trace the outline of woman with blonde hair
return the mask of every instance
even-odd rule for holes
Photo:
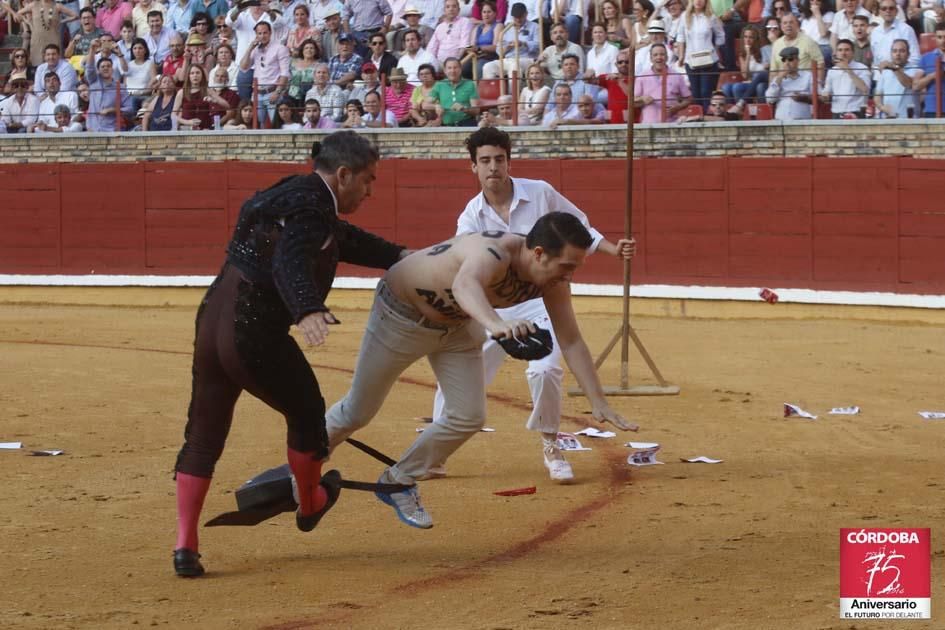
[[[551,91],[550,87],[544,84],[544,73],[540,64],[534,63],[526,71],[526,83],[521,91],[519,99],[519,125],[540,125]]]
[[[146,107],[146,111],[142,119],[142,131],[171,131],[173,127],[173,120],[174,104],[176,100],[176,83],[171,75],[163,75],[160,79],[156,95],[151,100]]]
[[[722,23],[713,13],[711,3],[706,0],[692,0],[682,16],[677,37],[680,55],[680,64],[684,64],[689,80],[694,103],[701,105],[705,111],[708,107],[710,98],[717,84],[720,71],[717,47],[724,45],[725,37]]]

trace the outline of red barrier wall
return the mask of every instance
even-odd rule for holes
[[[727,286],[769,285],[822,289],[942,294],[945,284],[945,160],[888,158],[704,159],[643,159],[635,162],[633,232],[642,245],[633,267],[633,282]],[[0,165],[0,195],[4,228],[0,235],[0,273],[61,274],[214,274],[222,263],[224,249],[242,202],[254,191],[289,173],[306,171],[305,165],[228,162]],[[478,189],[467,160],[390,160],[382,162],[373,195],[352,220],[369,230],[411,246],[426,245],[452,235],[457,215]],[[612,239],[622,234],[625,198],[623,160],[523,160],[513,161],[513,175],[546,179],[590,215],[593,224]],[[620,265],[595,255],[578,275],[579,282],[620,284]],[[342,275],[369,275],[366,270],[345,267]]]

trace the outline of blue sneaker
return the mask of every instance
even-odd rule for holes
[[[375,492],[377,498],[386,504],[392,506],[395,510],[399,519],[404,523],[414,528],[428,529],[433,527],[432,519],[422,505],[418,489],[414,486],[402,492],[389,493]],[[378,478],[378,483],[395,483],[386,471]]]

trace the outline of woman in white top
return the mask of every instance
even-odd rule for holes
[[[227,86],[216,84],[216,77],[219,70],[225,70],[229,78],[229,87],[235,90],[237,85],[238,65],[235,61],[235,54],[233,48],[228,44],[221,44],[217,50],[216,56],[217,64],[210,73],[211,81],[210,88],[217,90]]]
[[[832,65],[832,51],[830,37],[830,29],[835,15],[831,0],[802,0],[799,6],[801,17],[799,29],[819,45],[823,54],[825,63],[828,68]]]
[[[587,50],[585,63],[586,67],[585,76],[589,78],[605,75],[616,74],[616,60],[618,48],[607,41],[607,32],[605,26],[601,23],[595,23],[592,27],[592,46]]]
[[[125,76],[125,83],[127,91],[132,98],[135,113],[140,109],[151,93],[157,86],[156,68],[151,58],[149,49],[144,39],[134,38],[131,45],[132,58],[127,64],[127,70]]]
[[[532,64],[526,72],[526,86],[521,90],[519,101],[519,125],[540,125],[550,94],[550,87],[544,85],[544,74],[540,64]]]
[[[633,7],[634,22],[631,35],[634,47],[638,50],[641,48],[650,44],[650,37],[648,31],[650,21],[653,17],[656,9],[650,0],[634,0]]]
[[[725,43],[725,35],[721,21],[713,14],[711,4],[705,0],[692,0],[682,16],[677,35],[680,57],[680,63],[684,64],[689,80],[694,103],[702,105],[704,110],[708,109],[709,100],[717,84],[720,71],[717,48]]]

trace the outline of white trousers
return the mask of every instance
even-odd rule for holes
[[[526,429],[546,433],[556,433],[560,427],[562,404],[562,390],[563,370],[561,366],[561,351],[543,300],[539,298],[509,308],[497,310],[502,319],[526,319],[551,332],[554,345],[553,351],[546,358],[529,362],[525,371],[531,394],[533,409],[526,423]],[[491,383],[502,363],[508,356],[497,342],[489,338],[484,344],[482,350],[484,380],[486,387]],[[434,400],[433,418],[435,424],[446,421],[446,399],[439,383]]]
[[[343,399],[332,406],[326,415],[326,427],[332,449],[370,422],[380,409],[391,388],[402,373],[420,358],[427,357],[439,383],[443,385],[444,401],[441,421],[427,428],[389,471],[397,483],[411,484],[431,467],[445,460],[466,441],[481,429],[485,420],[485,390],[481,367],[481,341],[484,335],[483,328],[473,321],[445,330],[427,328],[396,313],[379,296],[375,298],[360,351],[350,389]]]
[[[502,60],[505,78],[509,78],[511,72],[517,70],[518,74],[519,87],[523,87],[525,79],[524,73],[535,60],[527,57],[519,57],[519,62],[517,66],[513,55]],[[487,79],[495,79],[500,77],[499,69],[500,65],[500,60],[495,60],[486,63],[483,67],[482,78]]]

